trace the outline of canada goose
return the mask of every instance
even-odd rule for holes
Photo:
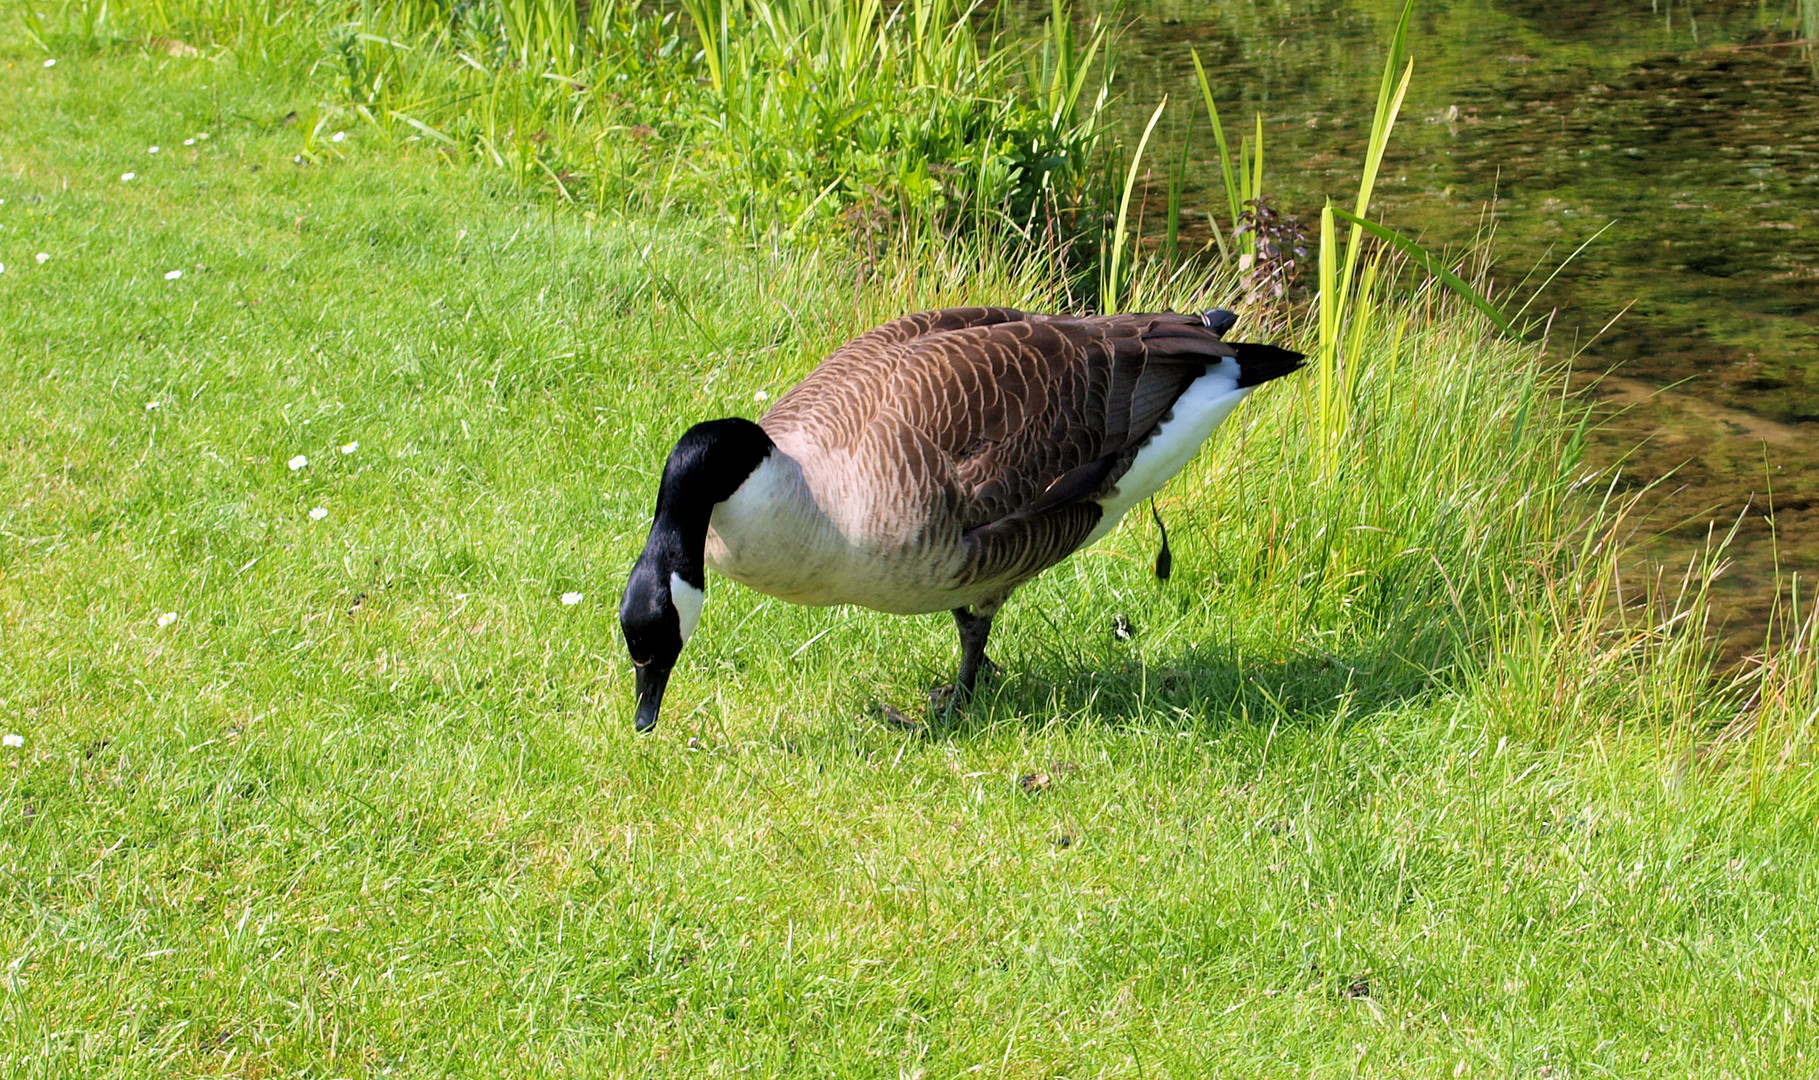
[[[1183,468],[1214,430],[1255,387],[1301,367],[1302,355],[1269,345],[1222,341],[1237,316],[1219,309],[1201,315],[1137,314],[1080,318],[979,306],[911,314],[864,334],[838,349],[776,403],[759,424],[737,417],[697,423],[681,437],[664,468],[648,542],[631,572],[619,614],[636,675],[636,730],[654,727],[672,666],[700,618],[705,599],[704,566],[785,601],[813,605],[856,604],[895,614],[952,611],[963,647],[955,692],[969,694],[981,669],[993,617],[1012,590],[1109,531],[1127,511]]]

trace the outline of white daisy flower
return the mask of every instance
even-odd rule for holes
[[[48,58],[43,63],[43,67],[48,68],[54,67],[58,62],[56,58]]]
[[[339,452],[344,455],[350,455],[357,451],[359,447],[358,439],[339,446]]]
[[[144,407],[148,411],[159,409],[161,406],[161,401],[153,399],[146,402]]]
[[[573,606],[580,603],[583,598],[583,593],[572,591],[563,593],[560,598],[560,602],[565,606]]]
[[[40,252],[35,255],[36,262],[41,265],[45,263],[50,259],[50,255],[44,252]]]
[[[135,173],[129,171],[122,174],[120,178],[122,182],[129,182],[135,179],[136,175]]]
[[[175,621],[178,617],[177,613],[173,611],[158,613],[155,621],[158,628],[162,628],[166,627]]]
[[[319,506],[310,510],[308,514],[309,519],[313,521],[320,521],[328,515],[328,510],[324,507]]]
[[[337,143],[344,141],[348,134],[344,131],[337,131],[330,137],[330,141]]]
[[[289,469],[294,472],[307,467],[308,461],[305,455],[299,454],[290,459],[287,464]]]
[[[7,733],[0,737],[0,745],[12,748],[21,748],[24,744],[24,739],[22,735],[14,733]]]
[[[183,275],[183,271],[179,269],[168,271],[164,276],[165,280],[172,281],[180,279]]]
[[[768,392],[764,390],[757,390],[754,395],[754,400],[758,402],[764,402],[768,400],[769,396]]]
[[[183,146],[194,146],[197,139],[193,138],[188,138],[183,141]]]
[[[161,146],[153,145],[148,148],[148,154],[156,154],[160,152]]]

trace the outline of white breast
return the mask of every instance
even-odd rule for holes
[[[844,602],[833,587],[847,559],[846,544],[814,500],[797,464],[785,454],[774,450],[732,495],[713,510],[703,556],[711,569],[760,591],[797,603],[820,605]]]
[[[773,452],[731,497],[714,508],[703,555],[711,569],[757,590],[795,603],[817,606],[856,604],[887,612],[908,614],[946,610],[977,598],[950,591],[962,553],[906,548],[880,541],[850,519],[863,518],[875,493],[840,485],[841,470],[829,470],[827,497],[845,513],[839,519],[826,513],[798,463],[780,449]]]

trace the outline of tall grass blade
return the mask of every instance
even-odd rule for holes
[[[1165,244],[1164,248],[1166,259],[1171,266],[1179,256],[1179,237],[1182,200],[1189,164],[1189,153],[1193,140],[1193,117],[1190,111],[1187,132],[1182,141],[1181,152],[1169,177]]]
[[[1322,466],[1330,469],[1336,428],[1333,415],[1333,403],[1339,320],[1338,306],[1334,299],[1336,295],[1336,247],[1333,209],[1330,202],[1322,209],[1318,258],[1319,289],[1317,375],[1317,426]]]
[[[1108,269],[1101,283],[1100,309],[1103,314],[1117,311],[1125,298],[1124,281],[1125,268],[1123,262],[1127,239],[1127,219],[1132,196],[1148,142],[1166,107],[1167,99],[1166,94],[1159,103],[1148,122],[1131,161],[1125,180],[1113,234]]]
[[[1365,265],[1363,276],[1351,304],[1348,333],[1344,351],[1344,392],[1340,395],[1341,427],[1349,426],[1349,415],[1365,366],[1363,362],[1365,339],[1371,329],[1376,311],[1375,287],[1384,257],[1379,250]]]
[[[1819,0],[1798,0],[1802,39],[1805,43],[1802,47],[1814,80],[1819,81]]]
[[[1502,312],[1469,283],[1448,269],[1421,245],[1378,223],[1372,222],[1341,209],[1332,208],[1331,212],[1336,217],[1349,223],[1356,230],[1361,230],[1389,244],[1469,303],[1493,322],[1504,334],[1515,337],[1517,333]]]
[[[1413,58],[1404,62],[1408,28],[1415,0],[1406,0],[1391,42],[1382,77],[1354,213],[1359,219],[1366,216],[1389,138],[1412,76]],[[1349,236],[1345,267],[1339,282],[1338,303],[1344,307],[1357,261],[1361,239],[1359,226],[1354,225]],[[1400,80],[1395,79],[1398,66],[1403,67]]]
[[[681,7],[688,15],[695,28],[702,50],[702,60],[708,69],[710,82],[717,95],[726,94],[725,61],[728,51],[729,28],[722,0],[680,0]]]
[[[1241,209],[1241,201],[1231,153],[1210,86],[1210,81],[1196,50],[1190,49],[1198,84],[1206,111],[1213,130],[1223,185],[1228,204],[1228,227],[1235,228]]]
[[[1254,154],[1252,165],[1252,177],[1246,195],[1246,201],[1250,203],[1263,198],[1264,159],[1264,131],[1261,113],[1255,115]]]
[[[1051,122],[1057,129],[1072,127],[1078,114],[1080,99],[1087,85],[1092,66],[1107,41],[1108,28],[1096,18],[1085,50],[1076,50],[1068,0],[1051,0],[1047,39],[1041,51],[1049,70],[1036,81],[1044,92]]]
[[[1557,277],[1560,273],[1602,235],[1616,224],[1616,218],[1607,222],[1577,247],[1569,256],[1553,269],[1542,283],[1531,292],[1530,296],[1516,312],[1515,319],[1521,319],[1535,301]]]
[[[1362,221],[1369,208],[1387,143],[1413,74],[1413,59],[1405,59],[1408,28],[1414,0],[1405,0],[1386,58],[1354,212],[1344,216],[1352,223],[1342,269],[1338,269],[1337,239],[1334,224],[1337,211],[1329,201],[1322,211],[1319,262],[1319,335],[1316,364],[1319,384],[1318,442],[1322,448],[1322,460],[1328,469],[1336,464],[1337,444],[1349,422],[1350,398],[1340,399],[1338,391],[1357,384],[1354,376],[1341,377],[1338,371],[1341,362],[1351,367],[1361,362],[1357,356],[1340,356],[1340,333],[1347,320],[1363,315],[1353,311],[1352,284],[1362,245]]]

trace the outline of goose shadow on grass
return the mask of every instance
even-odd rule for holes
[[[1340,720],[1348,728],[1452,686],[1457,677],[1457,648],[1437,648],[1432,636],[1411,650],[1409,638],[1390,631],[1335,651],[1304,647],[1273,656],[1254,654],[1229,641],[1189,643],[1164,659],[1143,660],[1131,654],[1040,658],[1032,657],[981,680],[973,702],[956,706],[932,703],[898,713],[916,722],[909,730],[931,739],[962,738],[991,726],[1018,725],[1034,730],[1057,725],[1092,725],[1106,728],[1171,726],[1186,730],[1213,731],[1240,725],[1323,727]]]

